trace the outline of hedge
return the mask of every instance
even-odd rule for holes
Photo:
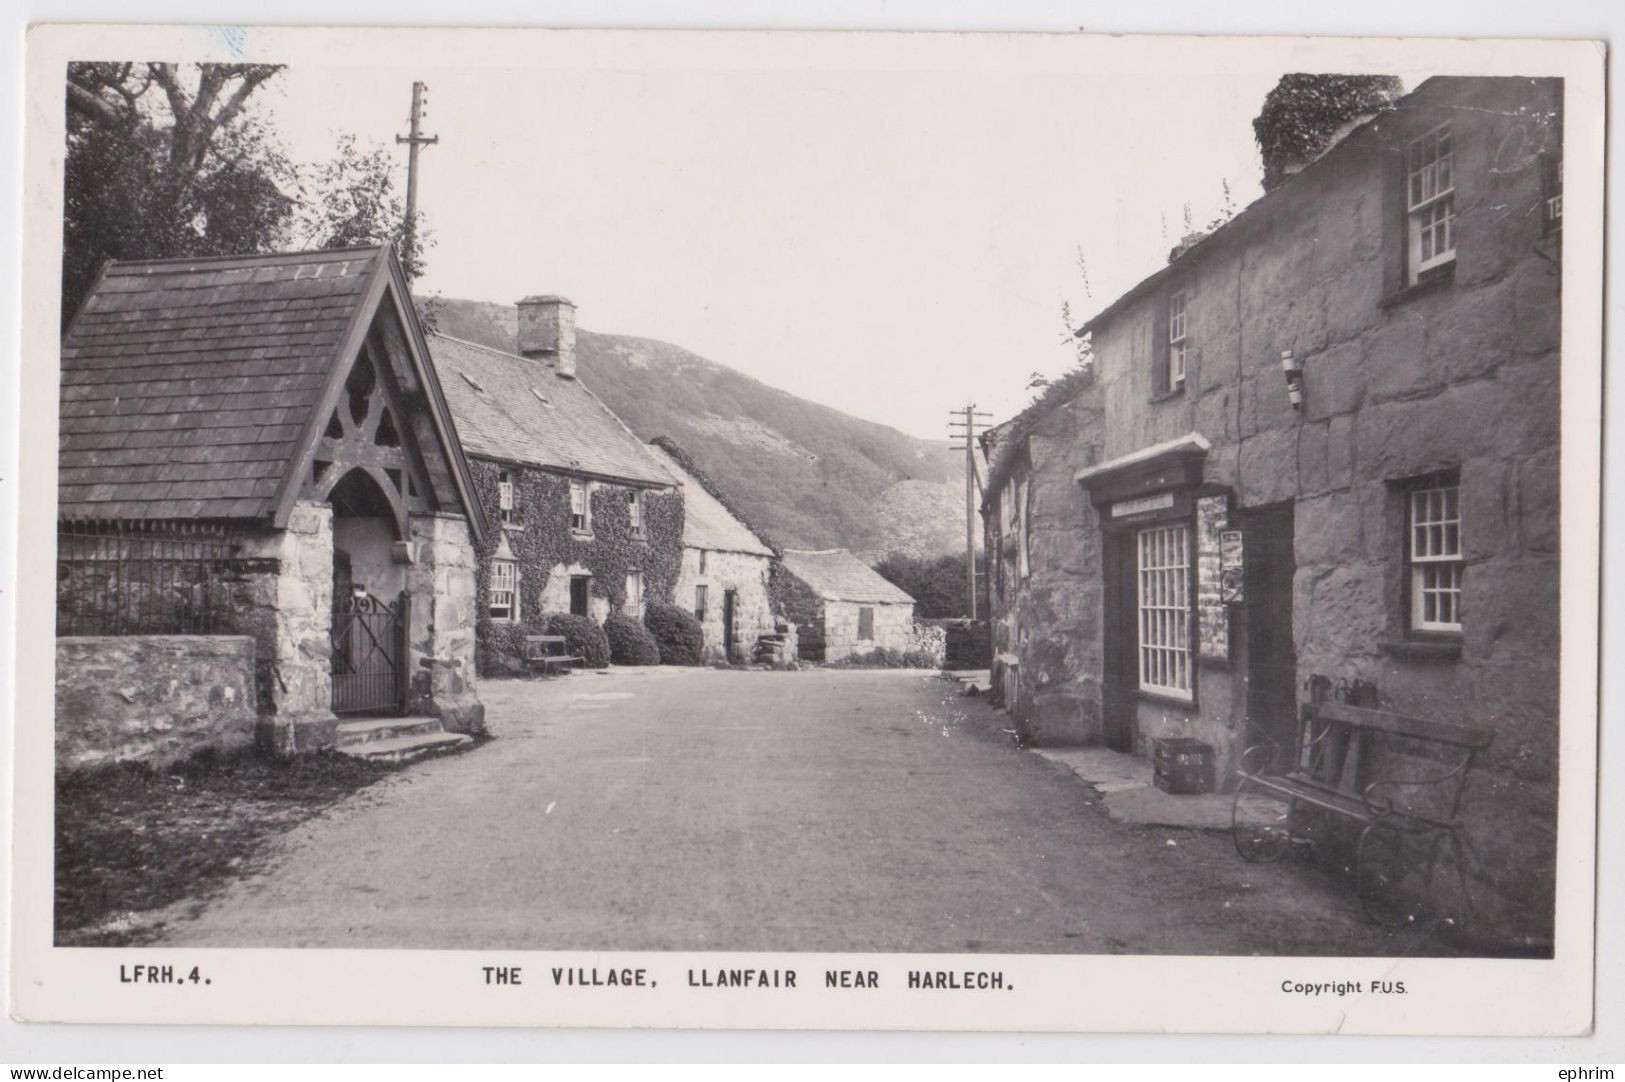
[[[604,621],[603,630],[608,642],[611,663],[618,665],[657,665],[661,663],[661,654],[659,645],[653,635],[639,621],[623,614],[612,614]]]
[[[675,605],[652,602],[646,606],[644,622],[657,644],[661,664],[695,666],[703,664],[705,649],[703,627],[690,612]]]
[[[559,613],[548,616],[546,623],[546,634],[565,636],[566,642],[566,651],[569,655],[583,658],[586,668],[601,669],[610,665],[610,646],[604,631],[590,617]]]

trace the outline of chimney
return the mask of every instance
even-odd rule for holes
[[[518,326],[517,337],[518,352],[525,357],[538,360],[556,369],[559,377],[576,379],[575,342],[575,304],[566,298],[554,295],[528,296],[517,303]]]

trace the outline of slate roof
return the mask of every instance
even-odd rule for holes
[[[649,450],[679,482],[682,490],[685,512],[683,542],[685,546],[713,551],[741,553],[771,558],[774,552],[732,513],[670,454],[662,448],[651,444]]]
[[[425,336],[464,447],[469,455],[642,486],[671,487],[678,483],[638,438],[580,380],[563,377],[542,362],[444,335],[430,334]]]
[[[875,604],[914,604],[914,599],[866,565],[847,549],[836,549],[816,551],[786,549],[781,553],[782,566],[824,599]]]
[[[198,518],[257,518],[266,515],[359,308],[385,262],[378,247],[264,256],[110,263],[63,336],[59,460],[59,513],[66,518],[147,519]]]

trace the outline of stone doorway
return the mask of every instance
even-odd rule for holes
[[[332,664],[332,709],[335,714],[404,714],[408,690],[406,676],[407,630],[410,625],[410,596],[407,591],[405,569],[395,556],[406,546],[398,535],[396,510],[379,484],[360,467],[350,470],[333,487],[328,498],[333,510]]]

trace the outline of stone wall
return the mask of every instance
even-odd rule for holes
[[[906,649],[910,652],[922,653],[931,656],[936,666],[941,667],[945,663],[949,633],[946,627],[927,621],[916,621],[911,624],[909,642]]]
[[[823,660],[830,662],[837,661],[854,654],[866,654],[882,647],[901,652],[910,649],[913,633],[913,604],[864,604],[842,601],[825,601],[823,605]],[[861,608],[871,608],[874,614],[873,639],[859,640],[859,613]]]
[[[56,647],[55,738],[57,770],[64,771],[94,767],[116,762],[142,762],[156,767],[178,761],[206,748],[227,750],[251,744],[255,730],[255,642],[247,636],[58,637]]]
[[[1500,923],[1549,935],[1557,748],[1559,239],[1544,231],[1541,149],[1558,145],[1553,124],[1561,84],[1520,79],[1438,80],[1372,128],[1363,129],[1186,255],[1159,282],[1126,299],[1093,326],[1097,384],[1038,422],[1030,449],[1032,574],[1017,582],[1008,563],[994,621],[996,648],[1020,658],[1019,728],[1029,740],[1099,739],[1103,705],[1101,532],[1092,507],[1072,478],[1077,468],[1198,432],[1210,442],[1202,480],[1228,489],[1235,510],[1290,503],[1294,510],[1293,640],[1299,688],[1311,676],[1372,683],[1384,709],[1494,729],[1495,743],[1468,784],[1465,813],[1482,858],[1476,873],[1489,890],[1486,903],[1526,914]],[[1418,650],[1406,638],[1403,481],[1447,469],[1459,476],[1465,550],[1464,631],[1455,649]],[[1454,125],[1457,247],[1454,267],[1422,287],[1406,287],[1402,161],[1405,144],[1447,119]],[[1159,735],[1195,735],[1214,742],[1226,770],[1248,738],[1244,605],[1234,607],[1229,665],[1198,666],[1195,704],[1140,700],[1134,705],[1137,748]],[[1173,290],[1185,292],[1191,349],[1183,389],[1156,393],[1157,333]],[[1278,359],[1288,349],[1304,368],[1304,407],[1292,408]]]
[[[337,718],[332,714],[331,643],[333,571],[333,514],[327,503],[300,500],[293,508],[286,531],[265,531],[246,539],[243,555],[258,562],[260,569],[241,585],[241,593],[254,600],[254,609],[241,617],[255,638],[260,682],[258,741],[268,750],[287,753],[328,746],[335,741]]]
[[[700,572],[702,550],[688,546],[684,550],[674,594],[676,604],[691,612],[695,609],[696,587],[706,585],[708,594],[705,616],[702,622],[708,659],[724,660],[723,597],[726,590],[736,590],[735,625],[735,645],[739,659],[748,661],[757,637],[774,632],[775,622],[769,591],[771,563],[769,558],[752,554],[714,551],[704,551],[705,572]]]
[[[415,562],[407,569],[408,587],[412,595],[412,618],[408,636],[409,662],[411,674],[408,707],[410,713],[439,717],[449,732],[484,733],[484,708],[477,696],[475,662],[477,602],[477,560],[469,523],[461,514],[413,515],[410,526],[417,551]]]

